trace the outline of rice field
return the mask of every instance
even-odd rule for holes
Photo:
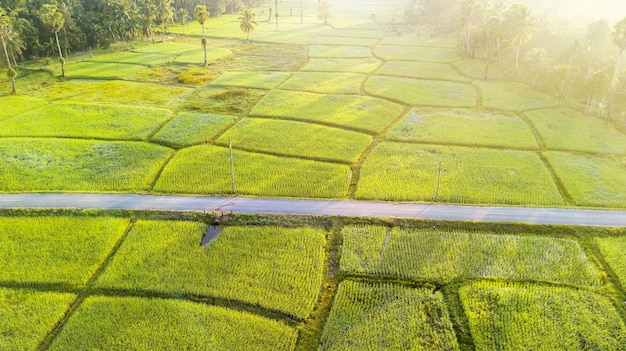
[[[134,350],[260,350],[293,350],[297,336],[297,331],[279,322],[242,312],[211,306],[183,301],[171,300],[95,296],[86,299],[51,345],[50,350],[111,350],[115,349]]]
[[[182,112],[172,119],[159,130],[150,140],[174,147],[179,148],[190,146],[207,142],[219,133],[225,131],[237,118],[233,116],[209,114],[193,112]]]
[[[461,145],[487,146],[504,147],[512,149],[522,148],[531,149],[537,149],[538,145],[533,132],[523,120],[517,117],[488,111],[456,109],[415,109],[393,127],[386,135],[386,140],[391,141],[437,143],[445,143]]]
[[[595,239],[595,243],[600,250],[603,256],[617,276],[622,287],[622,288],[626,289],[626,259],[624,256],[624,252],[626,252],[626,237],[599,237]]]
[[[243,87],[261,89],[274,89],[289,77],[290,73],[278,72],[225,72],[219,76],[219,77],[212,81],[211,85],[238,87]]]
[[[375,55],[387,61],[415,61],[422,62],[445,63],[451,63],[461,59],[456,53],[455,49],[449,48],[426,47],[399,45],[377,45],[374,51]]]
[[[244,302],[287,314],[299,319],[305,319],[313,308],[321,285],[325,242],[324,233],[320,230],[306,228],[290,229],[275,227],[228,227],[212,242],[206,247],[200,247],[200,240],[207,226],[199,223],[141,221],[136,223],[107,269],[97,282],[96,287],[122,289],[128,291],[156,291],[174,294],[183,293],[216,297]]]
[[[355,73],[370,73],[376,70],[381,65],[381,61],[373,58],[361,58],[357,59],[337,58],[311,58],[301,71],[306,72],[332,72]]]
[[[477,351],[486,350],[586,350],[592,349],[622,351],[626,342],[626,328],[617,311],[609,299],[602,295],[587,291],[516,283],[478,282],[461,287],[459,292]]]
[[[178,110],[209,113],[214,114],[224,114],[238,116],[247,115],[252,107],[268,92],[265,90],[235,87],[205,86],[196,89],[192,92],[184,97],[181,102],[177,104]]]
[[[370,47],[363,46],[327,45],[317,45],[313,44],[309,46],[309,58],[347,58],[351,59],[356,58],[369,58],[373,57]]]
[[[340,270],[350,273],[360,273],[447,281],[478,277],[490,277],[559,282],[579,285],[598,286],[602,284],[599,272],[595,269],[578,243],[573,240],[530,236],[499,235],[486,233],[454,232],[433,229],[423,230],[404,230],[396,228],[388,232],[385,227],[363,227],[356,226],[343,228],[344,246]]]
[[[362,166],[355,198],[400,201],[437,201],[437,189],[439,184],[438,200],[444,202],[465,203],[502,204],[564,205],[564,202],[550,174],[537,154],[525,151],[499,150],[445,146],[425,146],[385,142],[378,145],[369,155]]]
[[[123,80],[138,73],[138,72],[147,68],[148,67],[140,64],[119,63],[103,62],[94,62],[85,61],[69,65],[67,69],[67,75],[73,78],[90,79],[116,79]]]
[[[14,117],[26,112],[40,108],[46,105],[47,103],[45,100],[32,98],[23,96],[11,95],[9,96],[0,97],[0,106],[2,106],[2,109],[0,109],[0,121]]]
[[[376,284],[346,280],[340,283],[330,314],[324,328],[318,350],[459,350],[459,348],[445,304],[441,294],[427,289],[414,289],[397,285],[380,283]]]
[[[460,107],[472,107],[476,106],[476,90],[470,85],[452,82],[421,80],[408,78],[384,76],[371,76],[367,81],[364,87],[365,91],[371,95],[388,99],[394,101],[398,101],[407,105],[418,106],[437,106]]]
[[[346,195],[351,175],[350,167],[344,165],[259,154],[236,150],[233,151],[236,192],[254,195],[289,197],[338,198]],[[231,176],[229,162],[229,152],[227,148],[212,146],[197,146],[182,150],[170,161],[155,185],[154,190],[163,193],[205,194],[231,193]]]
[[[361,91],[361,87],[367,76],[363,74],[347,73],[313,72],[298,72],[281,85],[279,89],[288,90],[302,91],[325,94],[359,94]]]
[[[451,66],[447,64],[426,62],[396,61],[388,61],[376,71],[376,74],[419,79],[431,80],[452,81],[466,83],[472,80],[457,73]]]
[[[524,111],[534,109],[552,107],[556,105],[556,100],[544,93],[538,91],[522,83],[509,81],[475,81],[474,83],[482,90],[483,100],[482,106],[499,110],[514,111]]]
[[[0,123],[0,136],[23,137],[66,137],[107,139],[116,140],[144,140],[155,132],[172,117],[172,111],[163,109],[114,105],[108,105],[81,103],[52,103],[36,110],[24,113],[9,120]]]

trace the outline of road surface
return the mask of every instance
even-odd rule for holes
[[[436,204],[416,204],[338,200],[301,200],[297,199],[197,197],[124,194],[65,194],[0,194],[0,208],[54,208],[99,209],[161,210],[184,211],[221,211],[239,213],[260,214],[267,213],[297,215],[343,216],[369,217],[367,216],[446,220],[460,220],[486,222],[515,222],[545,224],[560,224],[594,226],[626,226],[626,211],[572,209],[542,208],[465,206]]]

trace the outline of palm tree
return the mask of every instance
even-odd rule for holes
[[[601,48],[604,48],[610,36],[610,32],[611,32],[609,24],[607,20],[600,20],[590,24],[587,28],[587,32],[584,39],[585,44],[589,47],[590,55],[586,74],[587,78],[591,73],[591,70],[593,66],[594,57],[596,52],[602,52]]]
[[[7,71],[7,78],[8,76],[11,80],[12,84],[12,92],[10,93],[15,94],[16,92],[16,87],[15,78],[17,77],[17,73],[15,69],[11,67],[9,67]]]
[[[611,38],[615,44],[619,49],[619,53],[616,60],[615,64],[615,68],[611,84],[613,90],[616,86],[621,62],[621,58],[624,50],[626,50],[626,17],[619,22],[615,25],[614,30],[611,34]]]
[[[185,29],[189,24],[189,13],[187,9],[185,8],[180,8],[178,11],[178,16],[177,16],[179,19],[183,29],[183,35],[185,35]]]
[[[172,6],[172,0],[158,0],[159,2],[157,8],[156,17],[161,21],[162,25],[162,42],[166,41],[165,40],[165,36],[166,22],[170,22],[174,15],[174,10]]]
[[[0,7],[0,36],[6,57],[6,61],[9,68],[11,67],[11,64],[8,53],[5,38],[8,38],[12,31],[12,19],[7,15],[5,10]]]
[[[202,27],[202,32],[203,36],[202,40],[202,44],[204,51],[204,66],[208,65],[207,64],[207,54],[206,50],[207,42],[205,36],[205,23],[208,19],[210,15],[209,11],[207,10],[206,6],[201,5],[197,5],[194,9],[194,16],[199,23]]]
[[[44,24],[50,28],[53,33],[54,33],[58,50],[61,64],[62,72],[61,77],[65,77],[65,60],[62,53],[58,36],[58,32],[62,29],[65,23],[65,19],[60,11],[56,5],[44,4],[40,13],[41,19]]]
[[[249,37],[250,33],[254,31],[256,26],[258,26],[257,22],[255,20],[255,14],[249,9],[245,9],[242,14],[238,19],[240,22],[240,29],[247,34],[246,41],[247,42],[249,42]]]
[[[527,5],[518,3],[512,4],[507,14],[506,22],[508,26],[508,34],[513,44],[516,44],[516,52],[515,75],[516,76],[518,71],[520,50],[521,45],[528,43],[532,38],[532,34],[537,28],[536,20],[531,16],[531,12]]]

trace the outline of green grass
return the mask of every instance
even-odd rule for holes
[[[312,58],[371,58],[372,56],[371,49],[366,46],[349,46],[339,45],[335,46],[329,45],[309,45],[309,57]]]
[[[561,152],[546,152],[545,155],[576,205],[608,207],[626,207],[626,157],[609,157],[587,156]]]
[[[191,91],[189,88],[175,87],[158,84],[117,81],[101,81],[71,80],[66,82],[56,84],[50,87],[36,91],[33,95],[44,99],[55,100],[87,102],[92,103],[96,101],[100,103],[120,103],[132,105],[167,106],[171,101]]]
[[[207,142],[220,132],[226,129],[236,118],[232,116],[207,114],[194,112],[182,112],[169,122],[153,136],[151,140],[168,145],[179,148]]]
[[[350,273],[358,273],[394,276],[408,278],[420,278],[447,282],[462,279],[480,277],[492,277],[544,281],[593,286],[602,285],[600,276],[577,242],[567,239],[527,236],[499,235],[483,233],[459,232],[434,229],[410,230],[395,228],[390,232],[387,240],[387,229],[383,227],[350,226],[343,229],[344,246],[342,253],[341,270]]]
[[[316,93],[337,94],[359,94],[363,83],[367,77],[363,74],[345,73],[315,72],[298,72],[280,86],[280,89],[312,92]]]
[[[319,122],[333,126],[344,126],[355,130],[369,132],[380,132],[392,121],[402,113],[402,106],[380,99],[363,96],[337,95],[326,95],[302,92],[284,91],[274,90],[267,94],[252,110],[249,114],[260,116],[284,117],[307,121]]]
[[[165,63],[171,62],[176,58],[176,54],[168,51],[150,50],[150,46],[143,46],[145,47],[138,48],[136,52],[122,51],[91,57],[87,61],[102,63],[111,63],[134,64],[143,66],[164,64]],[[155,48],[159,47],[164,48],[161,44],[152,46]],[[171,45],[176,43],[167,43]],[[68,69],[72,68],[71,64]]]
[[[601,295],[586,291],[554,287],[537,286],[524,284],[489,282],[477,282],[462,287],[459,292],[467,317],[477,351],[488,350],[583,350],[623,351],[626,341],[626,327],[609,299]]]
[[[325,45],[338,45],[355,46],[370,47],[375,45],[380,39],[374,38],[364,38],[350,37],[332,36],[328,36],[320,35],[310,42],[310,44]]]
[[[266,94],[266,90],[228,87],[209,86],[196,89],[183,100],[179,105],[179,109],[184,109],[216,114],[246,115],[255,104]]]
[[[1,217],[0,222],[0,267],[0,281],[25,284],[42,283],[56,284],[74,287],[82,287],[86,284],[102,263],[129,224],[128,219],[60,217]]]
[[[284,324],[246,313],[228,310],[223,308],[174,300],[104,297],[91,297],[86,299],[51,346],[50,350],[240,350],[293,350],[297,337],[297,332]]]
[[[465,75],[473,78],[480,79],[484,79],[485,64],[485,60],[475,59],[471,59],[465,58],[461,60],[454,62],[453,65]],[[496,65],[491,64],[488,71],[488,79],[497,79],[502,78],[503,75],[500,71]]]
[[[450,82],[438,81],[420,80],[407,78],[383,76],[372,76],[367,81],[365,85],[365,91],[372,95],[386,98],[404,103],[410,105],[464,107],[476,106],[476,91],[472,86],[465,84]]]
[[[424,62],[392,61],[387,61],[380,69],[376,71],[376,74],[387,75],[410,78],[423,79],[439,80],[463,82],[470,82],[469,78],[460,75],[447,64]]]
[[[180,55],[185,53],[191,51],[195,50],[202,51],[200,39],[197,40],[197,45],[175,42],[168,41],[164,42],[151,43],[148,45],[139,46],[133,50],[133,53],[144,54],[174,55]],[[195,24],[200,27],[198,23]]]
[[[48,333],[63,316],[68,307],[75,297],[71,294],[67,294],[0,288],[0,349],[6,351],[35,350]]]
[[[617,276],[622,287],[626,290],[626,258],[623,253],[626,252],[626,237],[604,237],[602,238],[595,238],[595,242],[605,259]]]
[[[448,48],[421,47],[400,45],[378,45],[374,50],[375,55],[389,61],[393,60],[402,61],[415,61],[424,62],[449,63],[457,61],[461,59],[457,54],[454,49]]]
[[[92,62],[85,61],[69,65],[67,69],[67,76],[74,78],[88,79],[91,78],[114,79],[124,79],[135,74],[140,71],[146,69],[146,66],[138,64],[117,63],[101,62]]]
[[[257,154],[242,151],[234,150],[234,162],[236,190],[250,195],[288,197],[333,198],[341,198],[346,194],[350,180],[351,172],[349,166],[312,161]],[[211,146],[197,146],[180,151],[171,161],[165,169],[155,186],[155,191],[167,193],[210,194],[231,191],[231,178],[229,164],[229,153],[227,148]]]
[[[211,84],[221,86],[244,87],[262,89],[271,89],[275,88],[289,77],[290,73],[278,72],[225,72],[212,82]]]
[[[0,110],[0,121],[17,116],[28,111],[34,110],[43,107],[48,103],[45,101],[40,99],[36,99],[24,96],[11,95],[11,96],[0,97],[0,106],[3,106]]]
[[[347,280],[340,283],[331,312],[324,327],[318,350],[459,350],[459,348],[445,304],[441,293],[426,289],[415,289],[393,284],[372,284]]]
[[[181,63],[203,64],[204,60],[204,52],[200,44],[197,47],[191,51],[184,53],[174,59],[174,62]],[[228,49],[222,48],[207,48],[207,63],[212,63],[224,59],[228,58],[232,56],[232,51]]]
[[[384,37],[384,32],[377,28],[373,29],[353,29],[348,29],[330,30],[323,33],[324,36],[331,37],[337,37],[360,38],[367,38],[380,39]],[[343,5],[354,6],[350,2]],[[355,10],[352,8],[347,11],[351,11]],[[336,5],[341,5],[340,3]]]
[[[464,145],[477,145],[516,148],[539,148],[533,132],[523,120],[517,117],[487,111],[473,110],[460,110],[448,109],[444,110],[430,109],[414,110],[410,113],[387,133],[386,139],[392,141],[424,142],[431,143],[446,143]]]
[[[538,91],[522,83],[510,81],[475,81],[482,91],[483,97],[483,106],[485,107],[510,111],[522,111],[555,106],[556,102],[553,98],[544,93]]]
[[[172,112],[168,110],[155,108],[77,103],[54,103],[39,109],[22,114],[0,124],[0,136],[70,137],[107,139],[144,140],[171,118]]]
[[[131,291],[143,290],[160,291],[175,294],[184,293],[217,297],[241,301],[278,311],[300,319],[306,318],[313,308],[321,285],[324,256],[324,233],[320,230],[306,228],[290,229],[275,227],[226,227],[215,240],[205,247],[199,245],[206,226],[202,223],[141,221],[136,224],[112,261],[97,283],[97,287],[116,288]]]
[[[558,109],[549,109],[533,111],[524,113],[533,123],[543,138],[547,148],[565,150],[584,151],[606,153],[615,153],[626,154],[626,136],[618,131],[611,125],[601,121],[594,117],[586,116],[574,110],[563,108]]]
[[[110,142],[78,140],[0,138],[0,191],[5,192],[70,191],[96,192],[105,191],[137,191],[148,190],[155,176],[172,151],[167,148],[139,142]]]
[[[379,67],[381,63],[379,60],[373,58],[361,59],[347,59],[327,58],[321,59],[310,59],[308,63],[302,68],[303,72],[309,71],[310,72],[332,72],[355,73],[371,73]]]
[[[371,136],[350,131],[299,122],[288,121],[246,118],[230,129],[215,142],[226,147],[231,136],[233,147],[251,151],[258,151],[281,155],[311,158],[322,160],[350,163],[354,163],[372,142]]]
[[[563,205],[564,202],[550,174],[538,156],[533,152],[495,150],[474,148],[435,146],[421,146],[386,142],[377,146],[368,157],[363,165],[355,197],[359,199],[405,201],[435,201],[440,161],[442,166],[439,200],[443,202],[492,204],[527,205]]]
[[[450,48],[455,49],[457,46],[457,42],[456,38],[427,37],[416,37],[405,35],[407,36],[389,36],[384,38],[379,44],[386,45],[395,45],[418,46],[429,47]],[[425,50],[428,48],[424,48]]]

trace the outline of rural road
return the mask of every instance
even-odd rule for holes
[[[238,198],[167,196],[124,194],[0,194],[0,208],[54,208],[160,210],[187,211],[219,211],[256,214],[264,213],[333,216],[366,216],[473,221],[488,222],[515,222],[545,224],[565,224],[589,226],[626,226],[626,211],[569,209],[509,207],[492,207],[428,204],[416,204],[354,201],[340,200],[313,200],[254,198]]]

